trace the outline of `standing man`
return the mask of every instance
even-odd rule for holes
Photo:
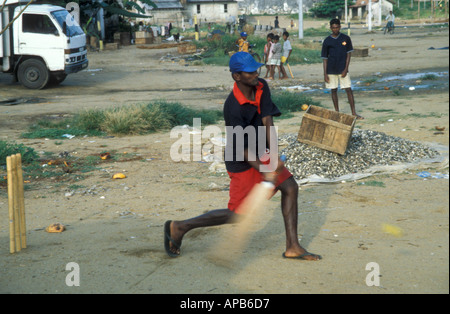
[[[385,32],[391,29],[393,30],[394,29],[395,17],[395,16],[392,11],[389,11],[389,13],[386,17],[385,19],[387,22],[384,32],[385,35],[387,33]],[[392,32],[393,34],[393,31]]]
[[[232,76],[235,82],[234,87],[224,104],[224,116],[227,129],[227,144],[225,150],[225,163],[230,179],[230,197],[227,208],[214,210],[193,218],[181,221],[166,221],[164,229],[164,241],[166,253],[171,257],[179,257],[183,237],[189,231],[196,228],[235,223],[240,214],[239,206],[255,185],[263,181],[273,182],[276,187],[274,193],[281,190],[281,209],[285,224],[286,238],[286,249],[282,256],[286,258],[305,260],[320,260],[320,256],[308,252],[299,244],[297,231],[298,215],[298,186],[292,175],[285,167],[283,162],[278,157],[278,162],[271,168],[272,172],[262,172],[264,159],[268,154],[259,155],[254,150],[256,146],[258,152],[265,147],[270,150],[270,141],[259,143],[258,131],[266,133],[266,139],[275,138],[273,123],[273,116],[278,116],[282,114],[272,101],[269,86],[265,80],[259,79],[257,70],[264,65],[257,62],[249,53],[237,52],[231,57],[229,65]],[[256,132],[256,137],[249,136],[247,132],[250,128]],[[239,150],[239,142],[243,146]],[[229,132],[230,128],[234,131]]]
[[[279,23],[278,16],[276,16],[275,19],[274,23],[274,27],[275,29],[279,28]]]
[[[351,56],[353,49],[352,43],[350,37],[340,32],[341,26],[339,19],[332,19],[330,22],[330,28],[333,33],[325,39],[323,43],[321,55],[323,62],[324,79],[326,88],[331,89],[331,95],[335,110],[339,112],[339,108],[337,91],[339,86],[346,91],[348,100],[351,108],[352,114],[358,118],[356,119],[363,119],[363,117],[357,114],[355,108],[354,98],[351,86],[351,79],[348,73]]]

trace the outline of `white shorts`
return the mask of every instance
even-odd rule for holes
[[[351,88],[351,79],[349,74],[347,73],[346,77],[342,79],[342,75],[334,75],[330,74],[328,75],[330,83],[325,82],[325,87],[328,89],[337,89],[340,85],[341,89]]]
[[[272,58],[269,60],[269,64],[271,65],[280,66],[281,62],[281,60],[280,59],[276,59]]]

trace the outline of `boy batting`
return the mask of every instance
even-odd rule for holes
[[[230,185],[229,200],[227,208],[214,210],[190,219],[179,221],[166,221],[164,229],[164,238],[165,250],[170,257],[180,256],[182,240],[185,234],[195,228],[221,225],[237,222],[241,214],[245,214],[245,209],[241,205],[247,198],[253,188],[263,181],[271,182],[274,186],[273,193],[281,191],[281,209],[284,220],[286,236],[286,248],[282,256],[285,258],[305,260],[320,260],[320,256],[306,251],[299,243],[297,230],[298,218],[298,185],[293,177],[277,154],[270,153],[270,160],[266,160],[267,154],[258,154],[258,152],[270,150],[270,138],[277,138],[272,118],[282,114],[272,101],[269,87],[266,81],[258,77],[258,70],[263,64],[257,62],[248,52],[238,52],[231,57],[229,67],[235,84],[224,105],[224,117],[227,130],[227,144],[225,148],[225,164],[231,180]],[[266,137],[258,136],[258,132],[266,132]],[[249,136],[250,132],[257,136]],[[231,128],[236,131],[228,132]]]

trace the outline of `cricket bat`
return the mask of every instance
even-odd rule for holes
[[[291,68],[288,62],[287,65],[289,71],[292,78],[294,78]]]
[[[256,184],[237,209],[237,212],[241,213],[236,228],[230,232],[230,230],[221,237],[221,242],[211,250],[210,259],[226,266],[232,266],[231,262],[239,257],[239,256],[246,247],[250,233],[255,222],[258,214],[268,201],[273,195],[275,187],[273,183],[263,181],[262,183]]]

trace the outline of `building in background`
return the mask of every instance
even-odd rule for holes
[[[236,18],[239,14],[238,3],[236,0],[151,0],[156,4],[157,8],[140,3],[146,10],[145,15],[151,15],[152,17],[144,20],[144,21],[154,25],[161,24],[172,23],[174,26],[181,27],[184,22],[188,27],[189,22],[193,22],[195,14],[197,16],[199,23],[219,22],[224,23],[232,17]]]
[[[353,21],[362,21],[367,23],[367,17],[369,9],[369,0],[357,0],[355,4],[349,5],[348,12],[349,19]],[[379,21],[379,12],[380,0],[372,0],[372,21]],[[381,10],[382,16],[386,16],[389,12],[389,11],[393,10],[393,4],[386,0],[381,0]]]

